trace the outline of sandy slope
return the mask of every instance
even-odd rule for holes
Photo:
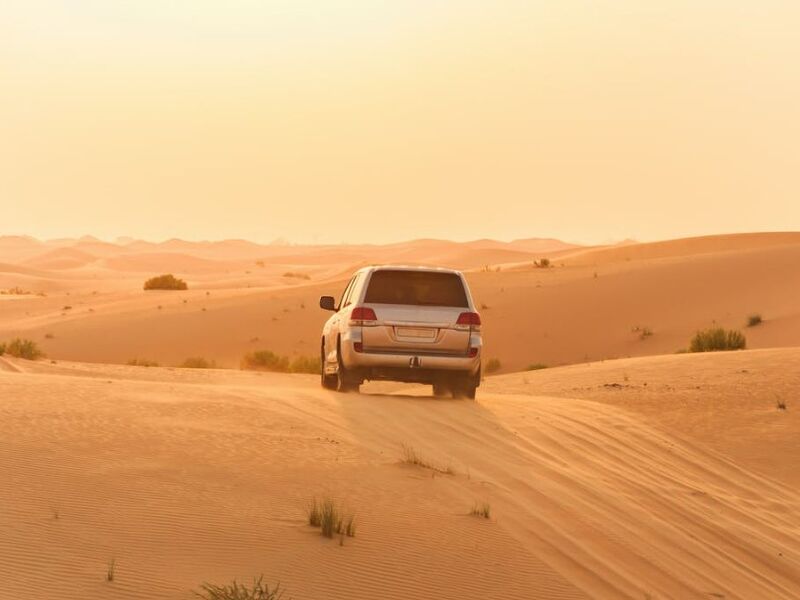
[[[5,360],[22,372],[0,371],[0,482],[0,597],[49,599],[184,598],[203,580],[222,581],[265,573],[270,580],[281,580],[295,599],[348,598],[797,598],[800,594],[800,498],[789,477],[797,456],[789,451],[800,427],[791,397],[787,412],[770,405],[761,388],[773,382],[778,393],[797,398],[797,380],[778,367],[798,364],[797,349],[704,356],[671,356],[568,367],[490,380],[477,403],[418,397],[428,390],[409,388],[410,395],[339,395],[321,390],[313,377]],[[357,536],[343,543],[325,540],[304,524],[303,506],[311,497],[329,494],[341,499],[358,514]],[[399,463],[401,444],[410,444],[435,464],[453,467],[453,476]],[[492,518],[489,522],[466,514],[476,500],[491,502]],[[690,377],[706,374],[709,393],[692,395]],[[682,406],[666,412],[663,425],[654,415],[657,404]],[[103,581],[110,558],[117,559],[115,582]],[[758,460],[745,460],[747,444]],[[753,418],[747,437],[739,429]],[[766,439],[772,452],[759,451]]]
[[[800,347],[734,352],[646,357],[635,359],[599,362],[490,378],[485,381],[483,391],[549,396],[584,398],[633,412],[675,436],[691,440],[700,440],[708,447],[735,460],[740,465],[800,489],[800,451],[797,411],[800,406]],[[778,408],[779,402],[788,406],[785,412]]]

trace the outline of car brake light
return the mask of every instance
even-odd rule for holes
[[[475,312],[464,312],[459,315],[456,324],[458,325],[469,326],[473,326],[477,327],[481,325],[481,320],[479,314]]]
[[[478,353],[478,348],[474,347],[471,347],[469,350],[469,357],[472,358],[477,357]]]
[[[356,353],[360,353],[363,352],[363,343],[361,342],[354,342],[353,347],[353,348]]]
[[[372,308],[366,307],[356,307],[351,311],[350,320],[351,325],[357,325],[368,326],[377,324],[377,317],[375,312]]]

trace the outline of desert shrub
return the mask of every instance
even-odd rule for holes
[[[294,278],[306,280],[310,280],[310,276],[308,274],[296,272],[287,272],[283,274],[283,277],[288,278]]]
[[[734,330],[726,330],[722,328],[711,328],[699,332],[691,339],[689,350],[691,352],[698,352],[719,351],[743,349],[746,347],[746,338],[741,332]]]
[[[321,367],[321,361],[320,357],[315,355],[316,356],[299,356],[293,359],[290,366],[291,373],[301,373],[316,374],[320,373]]]
[[[183,368],[204,369],[215,368],[216,365],[214,361],[210,361],[202,357],[190,357],[183,361],[178,367]]]
[[[240,363],[241,368],[247,370],[255,370],[288,373],[286,372],[297,373],[319,374],[321,365],[319,356],[298,356],[293,359],[283,355],[280,355],[268,350],[262,350],[249,353],[243,357]]]
[[[188,287],[185,281],[176,277],[171,274],[164,274],[147,280],[144,284],[144,290],[186,290]]]
[[[17,358],[21,358],[29,360],[36,360],[44,356],[44,354],[35,342],[27,339],[16,338],[5,345],[5,353]]]
[[[246,354],[241,361],[241,368],[246,369],[279,372],[289,372],[290,366],[288,357],[276,354],[268,350],[261,350]]]
[[[401,447],[403,455],[401,461],[404,464],[417,466],[444,474],[452,475],[456,473],[450,465],[442,466],[435,464],[417,452],[414,447],[403,443]]]
[[[206,600],[279,600],[283,597],[284,593],[279,584],[272,588],[263,582],[263,576],[253,580],[252,587],[239,583],[235,580],[230,584],[226,584],[221,586],[213,584],[205,583],[201,586],[201,592],[195,592],[195,595]]]
[[[494,373],[500,370],[502,366],[500,361],[496,358],[490,358],[487,362],[484,368],[485,372],[489,374]]]
[[[316,527],[321,527],[322,515],[321,504],[314,498],[310,504],[307,509],[307,519],[309,526]]]
[[[548,368],[547,367],[547,365],[542,363],[532,363],[527,366],[526,369],[528,371],[539,370]]]
[[[337,534],[349,537],[355,537],[355,517],[351,514],[345,514],[343,510],[337,506],[335,502],[329,498],[319,501],[315,498],[307,509],[308,521],[309,525],[320,528],[323,536],[330,538]]]
[[[536,261],[534,261],[534,265],[538,268],[548,268],[551,266],[551,262],[549,258],[541,258],[540,260]]]
[[[147,359],[133,358],[128,361],[126,365],[132,366],[153,367],[157,367],[160,365],[156,361],[152,361]]]
[[[482,504],[475,503],[470,513],[471,515],[475,516],[479,516],[489,520],[491,513],[491,508],[489,503],[480,503]]]
[[[758,325],[763,322],[762,316],[759,314],[753,314],[748,316],[747,325],[749,327],[753,327]]]

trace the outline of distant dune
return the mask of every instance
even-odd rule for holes
[[[752,233],[706,236],[646,243],[627,243],[609,247],[578,250],[564,256],[563,260],[575,264],[605,264],[614,262],[634,260],[648,260],[664,258],[685,257],[711,253],[732,252],[770,248],[778,246],[795,246],[800,244],[800,232],[776,232],[774,233]]]
[[[27,248],[24,259],[0,266],[1,289],[16,286],[49,293],[47,298],[31,296],[4,303],[0,321],[0,340],[21,334],[39,340],[51,357],[62,359],[120,363],[139,356],[171,365],[198,354],[235,368],[244,354],[260,347],[290,355],[315,355],[320,329],[327,315],[316,307],[320,294],[340,294],[350,273],[359,266],[379,262],[447,265],[465,269],[485,324],[486,355],[500,360],[502,372],[524,369],[530,364],[558,365],[613,358],[673,353],[686,346],[696,330],[717,324],[743,330],[751,349],[800,345],[800,233],[726,235],[661,242],[581,249],[552,240],[525,240],[509,243],[484,240],[462,243],[428,239],[383,246],[259,246],[246,241],[129,243],[112,256],[105,242],[96,257],[89,250],[96,240],[82,240],[58,249],[29,238],[0,238],[0,250],[10,255],[17,246]],[[142,283],[148,276],[170,271],[189,281],[189,292],[142,292]],[[764,317],[761,326],[745,328],[747,316],[756,313]],[[534,259],[551,256],[551,268],[535,268]],[[31,246],[42,251],[38,256],[27,256]],[[283,276],[287,273],[301,273],[309,279]]]

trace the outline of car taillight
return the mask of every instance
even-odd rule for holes
[[[470,358],[472,358],[477,357],[478,353],[478,348],[474,347],[471,347],[468,354]]]
[[[475,312],[462,312],[459,316],[455,324],[460,328],[466,329],[467,328],[474,328],[476,329],[480,327],[481,323],[480,315]]]
[[[363,352],[363,343],[361,342],[354,342],[353,347],[353,348],[356,353],[360,353]]]
[[[377,317],[374,310],[368,307],[355,307],[352,311],[350,317],[350,325],[372,326],[377,324]]]

